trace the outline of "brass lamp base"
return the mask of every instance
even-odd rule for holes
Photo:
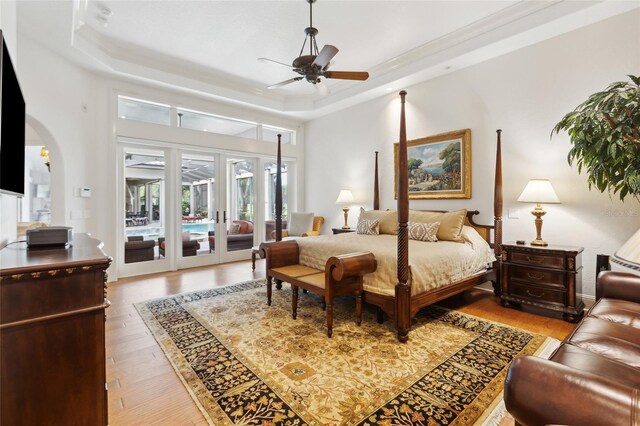
[[[541,235],[542,224],[543,222],[541,217],[545,215],[546,213],[542,208],[540,203],[537,203],[536,207],[531,213],[536,217],[535,222],[537,236],[535,240],[531,241],[530,245],[539,246],[547,246],[548,244],[546,241],[542,240]]]
[[[530,242],[532,243],[529,244],[536,246],[548,246],[548,244],[546,241],[539,239],[541,240],[537,239]]]
[[[348,225],[348,216],[349,208],[350,207],[347,206],[343,207],[343,208],[345,223],[343,227],[342,225],[342,229],[350,229],[350,227]]]

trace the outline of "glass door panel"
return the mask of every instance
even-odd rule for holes
[[[277,165],[276,161],[266,161],[264,169],[264,175],[265,195],[264,199],[265,213],[265,230],[264,241],[270,240],[274,240],[275,226],[276,205],[275,201],[276,195],[276,181]],[[283,163],[281,167],[282,199],[282,228],[286,229],[288,213],[287,180],[287,165]]]
[[[215,158],[211,155],[203,155],[183,153],[181,157],[181,192],[180,213],[181,219],[180,236],[182,243],[182,257],[210,255],[217,253],[215,243],[217,202],[215,176]]]
[[[165,164],[164,153],[135,149],[137,150],[125,150],[124,167],[124,210],[125,238],[124,263],[132,263],[152,261],[162,258],[165,254],[165,220],[164,216]]]
[[[253,244],[253,236],[255,205],[255,180],[254,175],[255,161],[251,159],[227,159],[228,166],[227,197],[227,208],[224,213],[224,217],[227,228],[227,242],[226,251],[229,252],[252,249]]]

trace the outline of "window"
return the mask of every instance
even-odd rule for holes
[[[253,221],[253,161],[238,161],[233,163],[233,169],[235,184],[235,189],[234,194],[235,202],[234,204],[235,212],[234,219]]]
[[[282,134],[281,140],[283,144],[295,144],[295,131],[288,129],[240,119],[221,116],[209,113],[183,108],[173,107],[169,105],[118,95],[118,116],[122,119],[133,120],[170,126],[173,122],[177,127],[255,140],[258,140],[258,127],[262,126],[262,141],[271,142],[277,142],[277,135]]]
[[[284,144],[292,144],[293,137],[294,131],[285,129],[274,127],[264,125],[262,131],[262,140],[269,142],[277,142],[278,138],[277,137],[278,134],[281,134],[281,142]]]
[[[118,99],[118,115],[120,118],[165,125],[170,125],[171,121],[171,111],[169,106],[120,96]]]
[[[275,162],[269,162],[265,164],[265,195],[266,193],[265,202],[265,219],[270,220],[275,219],[275,208],[276,181],[277,163]],[[282,219],[284,220],[288,217],[287,194],[287,165],[282,163],[281,167],[282,200],[283,204],[282,211]]]
[[[182,109],[178,109],[178,126],[184,128],[240,137],[252,139],[256,140],[257,130],[257,124],[255,123],[238,120]]]

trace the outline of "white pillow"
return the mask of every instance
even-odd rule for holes
[[[291,236],[301,236],[302,234],[313,230],[313,222],[314,212],[308,213],[292,212],[288,221],[288,234]]]

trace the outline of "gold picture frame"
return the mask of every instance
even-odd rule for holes
[[[471,199],[471,129],[462,129],[413,140],[407,141],[407,153],[409,184],[409,199]],[[394,196],[397,200],[398,176],[398,153],[399,143],[394,143]]]

